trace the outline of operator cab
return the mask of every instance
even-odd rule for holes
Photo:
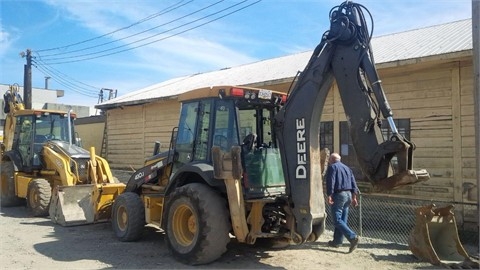
[[[175,144],[176,154],[173,172],[174,173],[186,164],[206,163],[212,164],[211,148],[218,145],[222,151],[229,152],[232,146],[241,146],[242,156],[243,177],[242,181],[246,198],[264,197],[270,195],[274,196],[285,192],[285,184],[279,151],[273,129],[273,119],[280,108],[286,100],[286,94],[263,89],[232,87],[216,87],[188,92],[179,98],[182,103],[179,125]]]
[[[69,135],[70,133],[72,137],[71,140],[75,142],[75,137],[73,127],[73,121],[74,117],[70,117],[70,124],[69,122],[68,113],[37,110],[27,112],[26,110],[24,115],[20,114],[16,118],[15,132],[17,136],[14,136],[13,146],[13,150],[19,158],[23,171],[32,171],[41,168],[41,157],[44,144],[48,141],[53,141],[70,142]]]

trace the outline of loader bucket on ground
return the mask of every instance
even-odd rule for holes
[[[432,263],[434,265],[450,268],[475,267],[475,263],[472,261],[460,242],[452,205],[441,208],[436,208],[434,204],[426,206],[420,207],[416,209],[416,221],[408,240],[409,247],[412,252],[418,259]],[[476,265],[478,268],[478,263]]]
[[[71,226],[92,223],[95,221],[95,206],[93,196],[96,189],[96,185],[90,185],[66,186],[57,186],[53,191],[49,212],[51,220],[55,223],[57,223],[63,226]]]

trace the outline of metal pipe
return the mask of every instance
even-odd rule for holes
[[[72,129],[71,118],[71,114],[72,110],[70,109],[68,112],[68,133],[69,141],[69,145],[72,145]]]
[[[52,77],[46,76],[45,77],[45,89],[48,89],[49,88],[48,84],[48,80]]]

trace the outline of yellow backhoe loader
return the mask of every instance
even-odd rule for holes
[[[115,197],[124,190],[125,185],[117,181],[112,175],[108,162],[104,159],[96,155],[93,148],[88,151],[76,145],[76,139],[73,122],[76,116],[72,111],[67,112],[26,108],[18,91],[18,85],[13,85],[4,95],[5,102],[4,109],[6,116],[4,130],[4,137],[1,147],[1,193],[0,202],[3,207],[22,204],[26,199],[27,207],[34,216],[50,216],[53,222],[66,226],[92,223],[107,220],[110,216],[110,209]]]

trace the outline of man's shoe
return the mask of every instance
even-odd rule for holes
[[[350,240],[350,244],[349,253],[353,252],[357,247],[359,242],[359,238],[358,236]]]
[[[329,247],[337,248],[341,245],[338,244],[336,244],[332,241],[329,241],[328,244]]]

